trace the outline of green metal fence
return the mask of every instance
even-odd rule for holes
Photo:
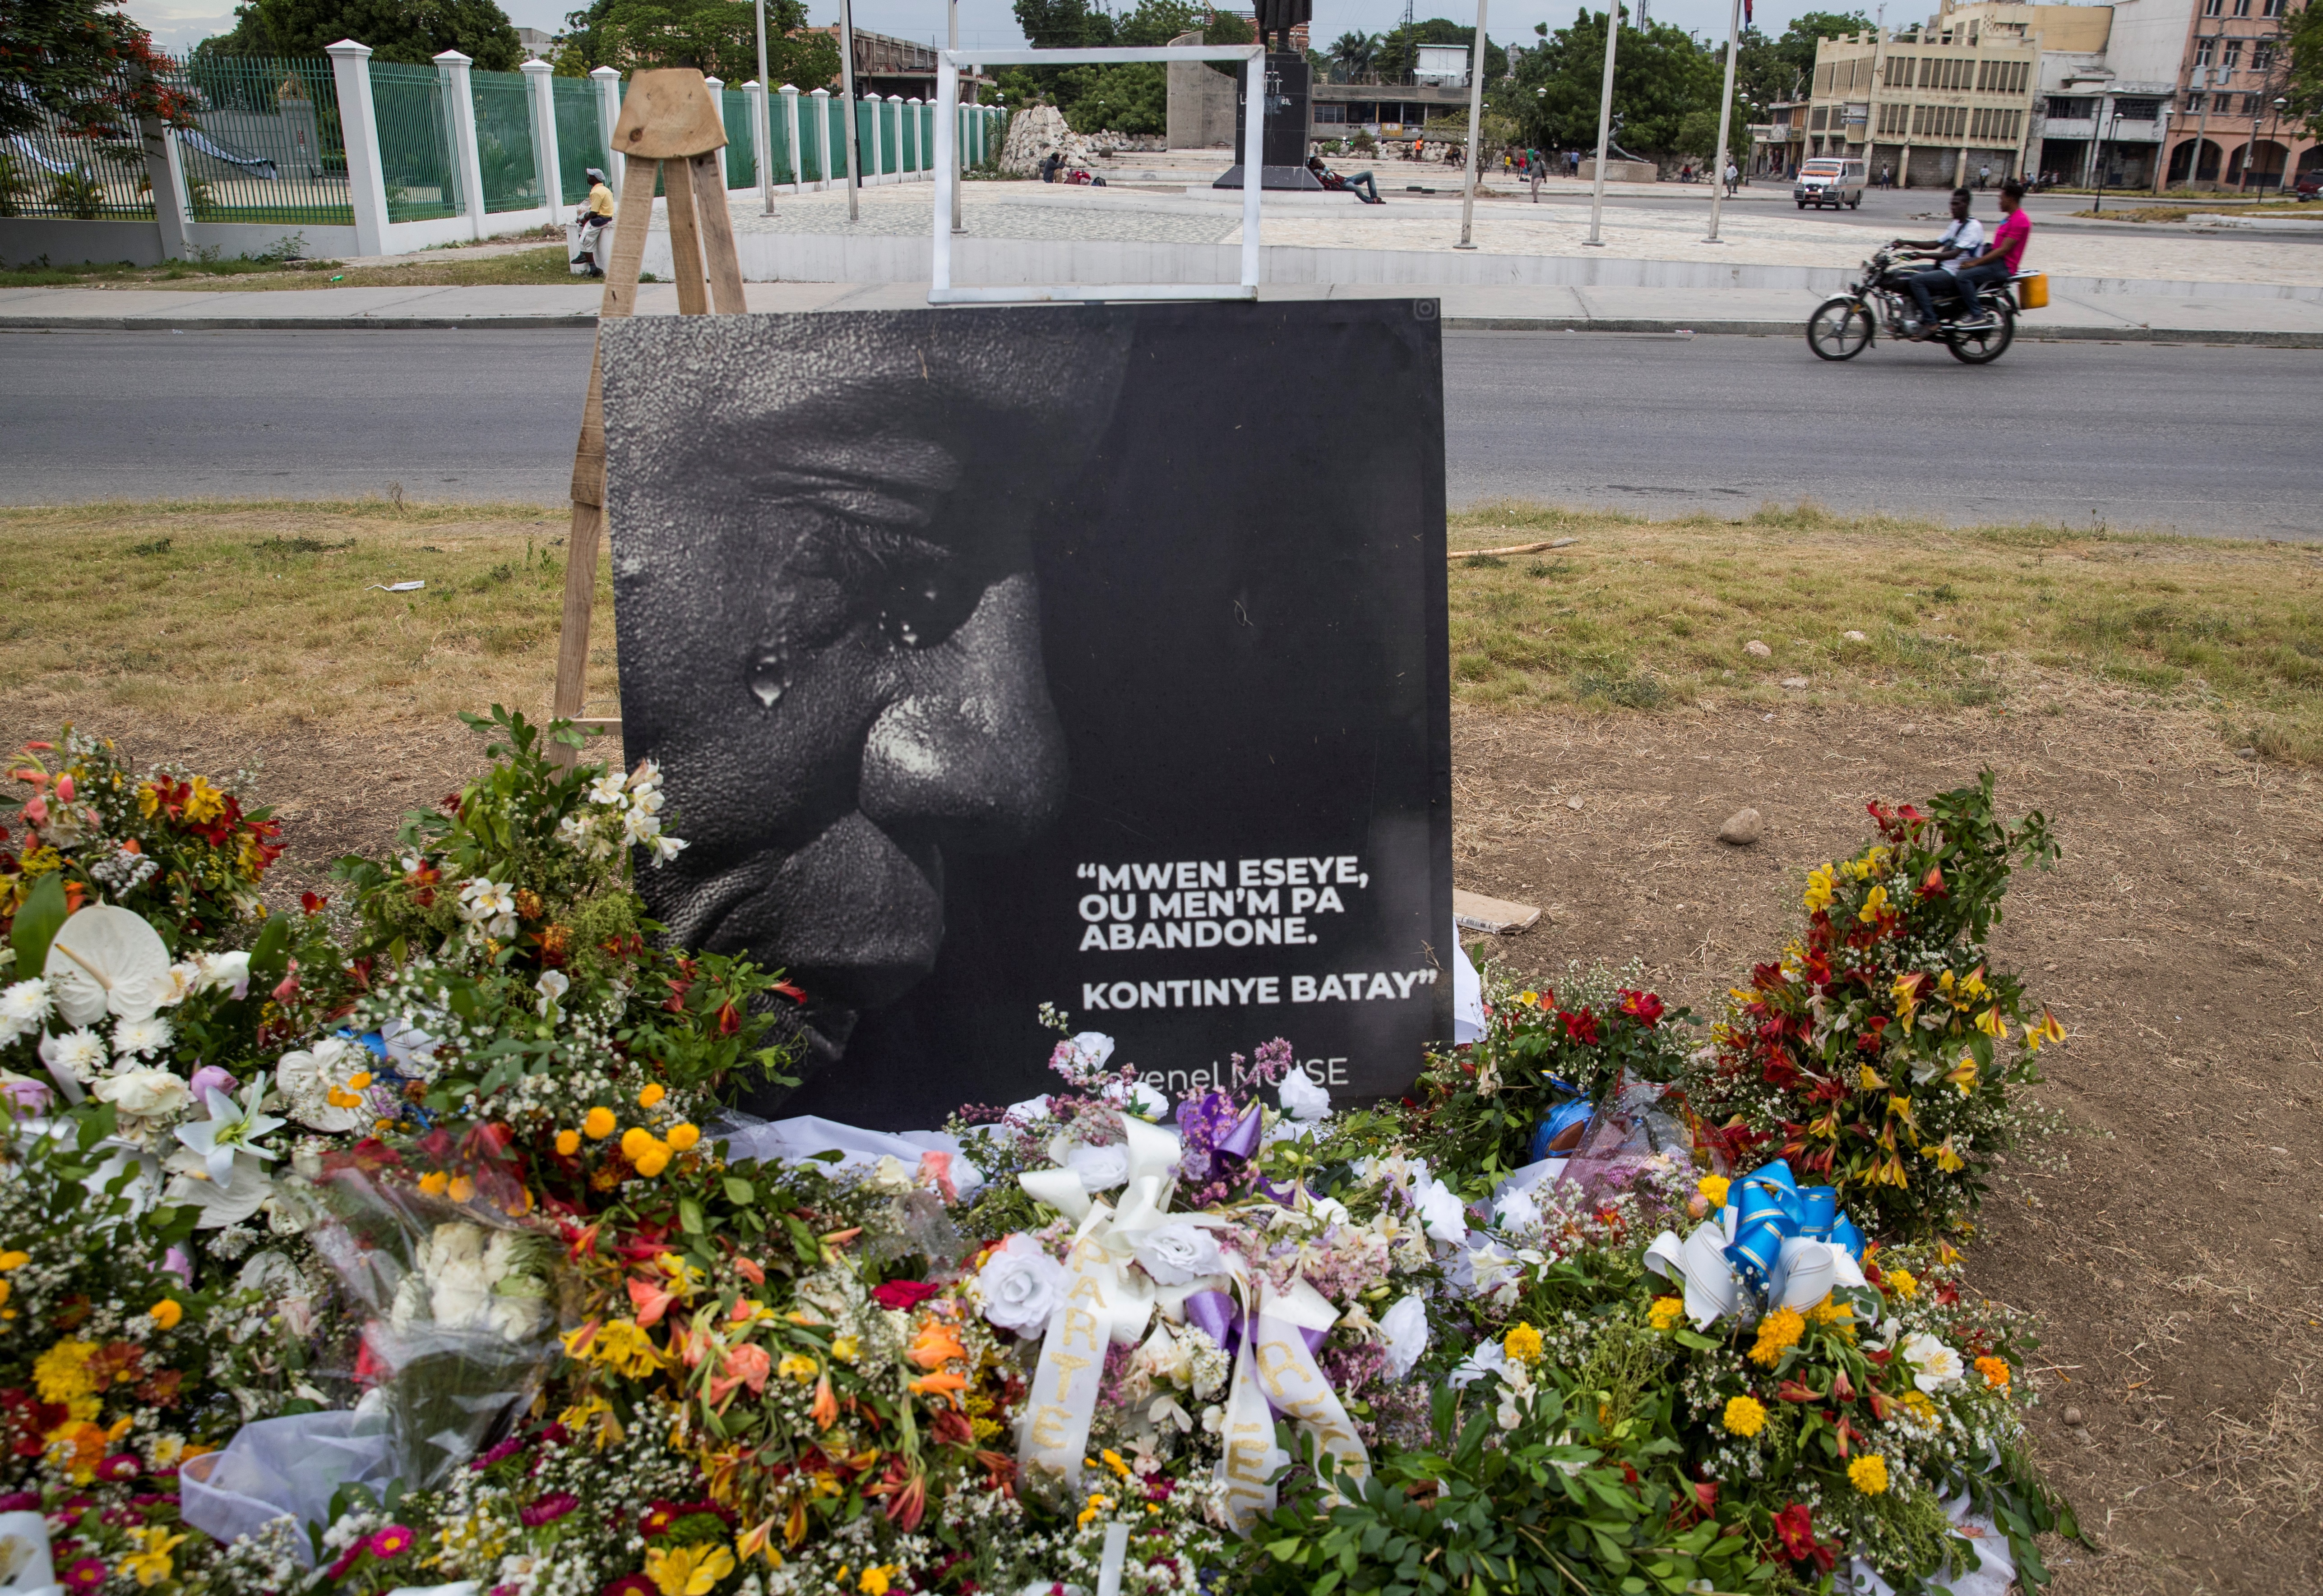
[[[784,96],[777,94],[769,97],[767,111],[769,161],[771,180],[778,184],[796,181],[796,173],[794,154],[790,147],[788,123]]]
[[[799,181],[820,181],[827,175],[824,152],[827,149],[828,118],[819,118],[816,108],[820,104],[808,94],[798,96],[800,145],[798,155]]]
[[[488,214],[536,208],[547,202],[542,195],[535,148],[528,84],[523,74],[471,70],[471,87],[482,188]]]
[[[450,217],[462,213],[445,77],[435,69],[372,60],[369,66],[389,217],[394,222]]]
[[[150,219],[153,213],[142,149],[133,124],[116,118],[109,133],[92,136],[45,112],[30,129],[0,141],[0,216],[100,219]]]
[[[825,159],[825,178],[842,180],[847,175],[846,109],[842,96],[832,96],[827,103],[827,124],[822,149]],[[863,110],[858,103],[858,114]]]
[[[177,140],[193,217],[196,221],[353,225],[335,76],[329,58],[211,57],[188,60],[178,69],[191,98],[194,126],[179,130]]]
[[[566,205],[579,204],[588,194],[587,168],[606,166],[607,161],[596,83],[586,78],[555,77],[550,81],[558,148],[561,198]]]
[[[922,159],[919,105],[907,102],[896,107],[899,132],[900,170],[909,172],[923,170],[927,163]]]
[[[758,183],[754,137],[749,112],[749,96],[739,89],[721,90],[722,121],[728,142],[724,151],[726,186],[730,189],[754,188]]]

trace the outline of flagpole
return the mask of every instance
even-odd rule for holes
[[[1473,212],[1481,144],[1483,94],[1487,47],[1486,21],[1487,0],[1476,0],[1476,32],[1474,45],[1468,133],[1464,183],[1461,236],[1455,247],[1461,250],[1475,250],[1472,234]]]
[[[1704,243],[1722,243],[1719,234],[1721,213],[1726,189],[1725,170],[1727,166],[1731,113],[1735,91],[1738,39],[1744,0],[1733,0],[1730,15],[1730,24],[1715,161],[1712,172],[1714,183],[1709,230]]]

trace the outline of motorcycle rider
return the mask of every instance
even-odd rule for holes
[[[587,275],[592,279],[605,276],[598,246],[615,214],[615,202],[603,170],[591,166],[584,174],[591,186],[581,214],[582,232],[577,260],[585,259],[589,263]]]
[[[1913,257],[1931,258],[1940,263],[1936,268],[1914,273],[1905,281],[1920,310],[1917,323],[1907,323],[1906,336],[1916,341],[1927,339],[1938,319],[1933,295],[1939,292],[1951,296],[1960,292],[1957,276],[1965,261],[1984,256],[1987,240],[1982,225],[1971,216],[1972,192],[1964,187],[1954,188],[1950,204],[1951,225],[1935,239],[1927,241],[1894,240],[1891,246]]]

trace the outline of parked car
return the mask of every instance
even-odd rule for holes
[[[2323,197],[2323,169],[2315,169],[2300,173],[2296,179],[2295,194],[2298,198],[2305,200]]]
[[[1803,164],[1794,186],[1794,198],[1802,211],[1809,206],[1859,207],[1866,181],[1866,163],[1862,160],[1841,158],[1813,158]]]

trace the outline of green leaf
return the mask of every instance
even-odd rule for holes
[[[15,973],[23,979],[37,978],[42,974],[50,945],[67,917],[67,903],[60,875],[53,872],[41,876],[15,914],[11,942],[16,955]]]
[[[730,1200],[739,1206],[748,1206],[755,1202],[756,1193],[751,1182],[729,1175],[723,1181],[723,1187]]]
[[[705,1233],[703,1215],[698,1204],[692,1197],[681,1197],[678,1206],[682,1227],[689,1234],[701,1234]]]

